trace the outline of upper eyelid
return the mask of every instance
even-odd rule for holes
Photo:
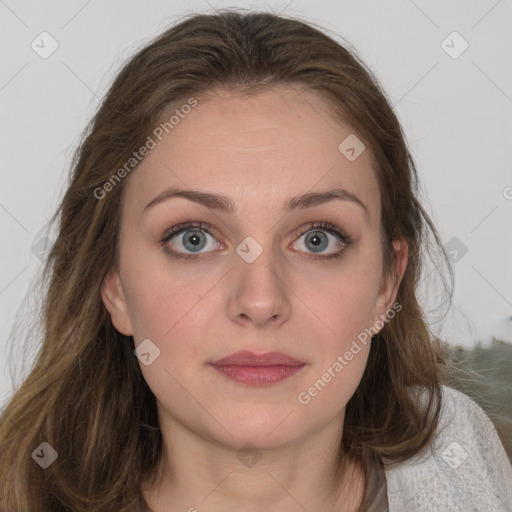
[[[188,230],[198,230],[206,232],[220,243],[216,234],[217,230],[208,223],[196,221],[192,221],[190,222],[184,222],[174,226],[165,232],[162,238],[162,242],[166,242]],[[341,243],[348,243],[352,241],[351,237],[347,234],[345,230],[333,223],[326,221],[315,221],[307,224],[304,228],[300,230],[298,237],[300,237],[312,230],[319,230],[335,235],[339,234],[343,239]],[[320,224],[328,224],[324,228]]]
[[[161,238],[165,240],[183,233],[185,231],[194,229],[199,230],[205,231],[212,236],[214,236],[214,234],[217,230],[211,226],[205,223],[201,222],[202,226],[196,225],[193,223],[185,222],[174,226],[166,230]]]

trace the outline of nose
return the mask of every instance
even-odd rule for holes
[[[228,301],[228,316],[235,322],[243,326],[252,326],[261,328],[267,326],[276,327],[284,323],[290,318],[291,312],[290,294],[291,290],[289,279],[282,269],[276,262],[271,252],[264,250],[256,260],[249,264],[243,260],[237,261],[230,275],[229,287],[231,291]]]

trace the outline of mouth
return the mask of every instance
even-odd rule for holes
[[[277,352],[270,352],[262,354],[258,354],[247,351],[241,351],[208,364],[226,377],[237,382],[254,386],[267,386],[284,380],[299,372],[306,364],[285,354]]]

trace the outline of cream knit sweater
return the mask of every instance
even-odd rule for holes
[[[390,512],[512,512],[512,467],[492,422],[480,407],[466,395],[452,388],[442,386],[443,396],[443,404],[437,436],[432,444],[419,455],[396,466],[386,469],[387,494]]]

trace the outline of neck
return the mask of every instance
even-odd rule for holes
[[[236,510],[240,512],[259,512],[266,509],[275,512],[300,512],[318,510],[333,512],[356,512],[362,497],[365,483],[362,467],[340,455],[339,422],[333,422],[324,431],[301,441],[263,450],[241,451],[229,446],[221,445],[209,439],[195,435],[175,424],[171,435],[163,436],[164,444],[154,483],[145,487],[143,494],[152,512],[175,511],[205,512],[224,510]]]

